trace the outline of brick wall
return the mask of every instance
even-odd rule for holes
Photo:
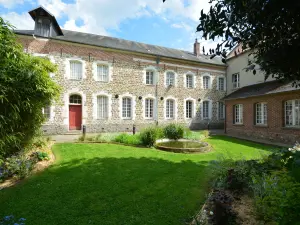
[[[19,36],[20,41],[26,50],[30,53],[36,53],[50,55],[54,63],[58,65],[58,72],[52,77],[62,88],[62,93],[59,101],[53,104],[53,118],[44,125],[44,131],[50,134],[59,133],[63,133],[68,131],[68,99],[71,94],[78,94],[82,96],[83,102],[83,122],[87,127],[87,132],[116,131],[124,131],[131,130],[134,123],[138,130],[155,123],[155,120],[147,120],[143,118],[143,102],[146,96],[150,95],[155,96],[155,85],[146,85],[143,83],[144,69],[149,66],[156,66],[154,56],[150,56],[130,53],[108,49],[53,40],[43,39],[24,36]],[[201,100],[209,99],[212,100],[212,117],[210,121],[211,127],[223,127],[223,121],[217,119],[217,103],[221,98],[225,96],[225,91],[220,91],[216,90],[217,81],[216,80],[217,76],[225,74],[225,67],[198,65],[177,60],[175,61],[164,59],[159,64],[158,107],[158,123],[163,124],[174,122],[180,123],[195,129],[206,128],[208,121],[201,119],[200,106]],[[104,120],[99,120],[95,118],[93,112],[95,105],[93,98],[95,93],[104,92],[111,96],[111,118]],[[66,76],[66,60],[69,58],[78,58],[85,62],[85,78],[79,81],[69,80]],[[112,81],[108,83],[97,82],[93,77],[92,67],[94,61],[104,61],[112,64]],[[135,116],[134,120],[123,120],[120,116],[120,97],[115,99],[115,95],[122,95],[126,93],[135,97]],[[177,120],[168,120],[164,119],[164,102],[167,96],[177,99]],[[195,115],[192,120],[184,118],[184,99],[191,98],[195,100]],[[164,87],[164,73],[168,70],[172,70],[177,73],[177,86],[169,88]],[[194,89],[190,89],[184,88],[184,73],[191,72],[195,74],[196,86]],[[201,86],[202,82],[201,75],[209,73],[212,77],[212,88],[208,90],[203,90]],[[142,100],[139,100],[138,96],[142,96]],[[160,100],[162,96],[164,100]]]
[[[284,102],[288,100],[300,99],[300,91],[293,91],[295,92],[277,94],[275,95],[269,95],[258,97],[254,97],[245,99],[231,100],[226,100],[226,129],[227,133],[235,135],[255,138],[260,139],[264,139],[276,142],[281,142],[286,143],[293,144],[297,141],[300,141],[300,128],[285,127],[285,123],[284,118],[285,115],[284,110]],[[254,110],[255,104],[261,102],[267,102],[267,126],[255,125],[255,115]],[[233,107],[237,104],[243,104],[243,124],[241,125],[233,124],[233,118],[234,114]]]

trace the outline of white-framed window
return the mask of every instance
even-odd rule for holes
[[[109,111],[108,113],[109,108],[108,107],[108,97],[106,96],[97,96],[97,119],[107,119],[108,117]]]
[[[285,102],[285,126],[290,127],[288,126],[293,126],[300,127],[300,99],[295,99],[297,100],[290,100]]]
[[[191,74],[187,74],[186,77],[186,87],[189,88],[194,88],[194,76]]]
[[[97,81],[108,82],[109,80],[109,66],[107,65],[101,64],[97,64]]]
[[[209,119],[209,103],[211,102],[207,101],[203,101],[202,106],[202,115],[203,119]]]
[[[74,94],[70,96],[69,101],[70,104],[82,104],[82,100],[81,96],[77,94]]]
[[[81,80],[83,76],[83,66],[81,62],[80,61],[72,60],[70,62],[70,79],[77,80]]]
[[[225,89],[225,78],[223,77],[218,77],[218,90],[224,91]]]
[[[175,117],[175,112],[174,114],[175,108],[175,101],[172,99],[167,99],[166,102],[166,118],[169,119],[174,119]]]
[[[168,86],[173,85],[171,86],[175,86],[175,73],[171,71],[167,71],[169,72],[166,72],[166,85]]]
[[[222,102],[218,102],[218,116],[219,120],[221,120],[225,119],[225,104]]]
[[[42,112],[44,117],[47,121],[49,121],[51,117],[51,107],[50,106],[46,106],[42,108]]]
[[[210,76],[203,76],[203,89],[209,89],[210,87],[210,81],[211,83],[210,78],[211,80]]]
[[[234,124],[243,124],[243,105],[241,104],[236,104],[238,105],[234,105]]]
[[[146,70],[146,84],[149,85],[153,85],[154,83],[154,71],[150,70]]]
[[[131,119],[132,117],[132,99],[129,97],[123,97],[122,102],[122,117],[126,119]]]
[[[185,108],[185,117],[191,119],[193,116],[193,101],[191,100],[187,100],[185,103],[186,107]]]
[[[148,119],[153,119],[154,115],[154,99],[148,98],[147,98],[145,100],[145,118]]]
[[[240,74],[238,73],[234,73],[236,74],[232,74],[232,78],[233,88],[239,88],[240,86]]]
[[[267,123],[267,103],[256,103],[255,106],[255,113],[256,111],[255,116],[256,116],[255,119],[255,123],[258,125],[266,125]]]

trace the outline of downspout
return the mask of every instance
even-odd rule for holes
[[[225,113],[224,126],[224,132],[226,135],[227,131],[227,126],[226,128],[227,120],[227,109],[226,100],[224,106],[225,104]]]
[[[160,58],[161,57],[157,56],[156,61],[156,66],[157,70],[156,74],[156,78],[155,93],[155,107],[156,114],[155,116],[156,120],[155,122],[157,127],[158,125],[158,118],[159,120],[158,115],[158,88],[159,76],[160,70],[159,66]]]

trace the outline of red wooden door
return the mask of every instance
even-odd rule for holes
[[[69,105],[69,129],[72,130],[81,130],[82,116],[82,105]]]

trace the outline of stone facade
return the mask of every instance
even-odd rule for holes
[[[237,136],[244,137],[248,137],[267,140],[277,142],[292,144],[300,140],[300,129],[296,127],[287,127],[285,124],[285,114],[284,103],[289,100],[300,99],[300,91],[294,91],[289,93],[283,93],[271,95],[267,95],[259,97],[253,97],[241,99],[231,100],[226,100],[226,126],[225,130],[227,134],[231,134]],[[262,102],[267,104],[267,125],[255,125],[255,104]],[[241,104],[243,105],[243,124],[234,124],[234,105]]]
[[[52,104],[50,120],[43,127],[44,131],[49,134],[57,134],[66,133],[69,129],[69,96],[76,93],[82,97],[82,124],[87,126],[87,132],[104,132],[131,131],[134,124],[139,129],[156,123],[156,118],[152,119],[144,119],[144,102],[146,97],[151,97],[158,101],[158,124],[160,125],[172,122],[183,124],[193,129],[197,129],[206,128],[209,121],[210,127],[217,128],[222,128],[224,121],[218,119],[218,113],[217,105],[218,101],[225,96],[226,91],[221,91],[217,90],[217,78],[220,76],[225,76],[225,66],[212,65],[162,58],[157,66],[156,62],[156,58],[150,55],[140,54],[136,54],[128,52],[102,48],[48,39],[28,37],[19,35],[19,39],[28,53],[49,57],[54,63],[58,65],[58,72],[51,77],[62,87],[60,100]],[[100,94],[108,97],[109,101],[109,119],[101,120],[96,118],[96,110],[97,104],[95,98]],[[68,59],[80,60],[83,64],[84,71],[82,80],[70,80],[68,77]],[[106,83],[95,80],[94,64],[99,61],[109,65],[110,73],[110,80]],[[128,96],[132,98],[134,107],[133,112],[133,118],[130,120],[121,119],[121,100],[122,96]],[[175,99],[175,119],[171,120],[165,119],[165,102],[168,98]],[[155,85],[145,85],[145,70],[148,68],[153,69],[158,79],[157,93]],[[201,103],[205,100],[210,100],[211,104],[210,111],[210,119],[203,120],[201,114]],[[173,71],[176,75],[176,81],[175,86],[167,87],[165,84],[165,76],[167,71]],[[185,100],[189,99],[193,101],[193,119],[185,119]],[[191,89],[185,87],[185,78],[186,74],[193,74],[195,87]],[[202,86],[202,79],[204,75],[211,77],[211,88],[205,91]]]

